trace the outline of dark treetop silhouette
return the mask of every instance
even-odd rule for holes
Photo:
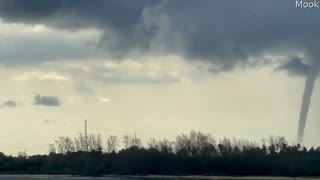
[[[81,134],[73,140],[68,137],[60,137],[54,144],[50,144],[49,149],[49,155],[38,155],[28,156],[25,151],[19,152],[17,157],[9,156],[0,153],[0,173],[18,174],[22,173],[35,174],[66,174],[99,176],[105,174],[129,174],[134,175],[159,174],[182,175],[193,175],[197,174],[208,175],[246,175],[297,176],[320,176],[320,147],[308,149],[299,145],[300,144],[289,146],[284,137],[271,136],[262,140],[262,145],[243,139],[232,139],[225,138],[216,143],[215,139],[209,134],[204,134],[200,132],[191,131],[189,134],[184,134],[177,136],[175,142],[164,139],[159,141],[152,139],[147,143],[147,147],[143,147],[140,139],[136,136],[127,135],[123,137],[124,148],[118,151],[120,141],[117,136],[110,135],[107,140],[105,149],[100,135],[92,135],[84,136]]]

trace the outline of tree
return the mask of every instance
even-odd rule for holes
[[[81,133],[77,136],[79,137],[75,137],[74,140],[75,147],[75,151],[87,151],[88,149],[88,145],[87,138]]]
[[[174,146],[174,142],[172,142],[166,139],[162,139],[164,140],[160,140],[158,143],[158,150],[163,153],[169,154],[173,153],[174,149],[173,144]]]
[[[134,134],[134,135],[131,141],[132,141],[131,144],[131,146],[135,146],[139,148],[142,148],[142,144],[141,139],[136,136],[136,134]]]
[[[206,134],[199,132],[197,132],[193,130],[188,134],[190,135],[184,134],[176,137],[175,148],[176,152],[180,151],[180,155],[182,152],[186,153],[185,155],[191,156],[210,155],[215,154],[216,150],[215,148],[216,144],[215,140],[210,134]]]
[[[269,148],[268,147],[269,153],[273,154],[276,153],[277,153],[286,149],[288,145],[288,143],[285,138],[286,137],[273,136],[272,135],[270,136],[266,139],[263,140],[264,142],[268,142]]]
[[[112,154],[96,152],[96,148],[100,146],[101,139],[99,135],[89,135],[87,139],[92,151],[88,152],[72,152],[72,150],[81,147],[81,143],[87,145],[81,139],[81,134],[73,143],[69,137],[59,137],[55,144],[49,144],[49,152],[54,152],[56,147],[59,154],[41,155],[36,155],[28,156],[26,151],[20,151],[16,157],[10,156],[0,153],[0,173],[6,173],[13,174],[18,173],[35,174],[68,174],[90,176],[99,176],[105,174],[168,174],[176,175],[207,174],[238,176],[262,176],[266,175],[271,176],[320,176],[320,147],[307,149],[307,148],[298,144],[287,145],[285,139],[281,137],[273,137],[266,139],[262,145],[243,139],[234,139],[222,138],[217,147],[214,138],[209,134],[205,134],[200,132],[192,131],[190,133],[177,136],[176,144],[166,139],[157,141],[153,138],[148,143],[149,149],[141,148],[135,145],[141,145],[141,140],[135,136],[126,136],[127,145],[128,149],[123,149]],[[110,152],[115,151],[119,142],[118,137],[110,135],[108,138],[106,151]],[[268,149],[274,148],[272,154],[268,153]],[[218,147],[220,152],[215,149]]]
[[[182,155],[189,155],[187,156],[191,155],[191,143],[187,135],[185,134],[181,134],[183,135],[180,135],[176,137],[175,146],[175,151],[178,153]]]
[[[131,144],[130,143],[130,138],[132,138],[128,135],[124,135],[123,138],[123,140],[124,148],[127,149],[129,148]]]
[[[60,136],[62,137],[58,137],[60,138],[54,142],[57,144],[57,149],[59,153],[66,154],[68,152],[73,152],[75,151],[75,147],[73,142],[71,138],[70,137],[66,137]]]
[[[113,135],[109,135],[107,139],[107,152],[109,153],[113,152],[117,152],[117,149],[119,145],[119,141],[120,142],[117,136]]]
[[[49,154],[54,153],[56,153],[56,149],[54,145],[55,144],[49,144]]]
[[[124,135],[123,139],[124,147],[127,149],[131,147],[135,146],[139,148],[143,147],[142,146],[142,144],[141,139],[136,136],[136,134],[133,135],[135,136],[128,135]]]
[[[227,155],[233,152],[233,147],[230,139],[225,137],[221,140],[220,141],[218,147],[221,155]]]
[[[26,150],[22,151],[20,151],[17,153],[17,157],[23,159],[27,159],[28,157]]]
[[[151,138],[149,142],[147,142],[148,148],[151,149],[151,148],[159,150],[157,149],[159,149],[159,145],[155,138]]]
[[[102,143],[101,135],[99,134],[95,136],[94,134],[91,134],[87,137],[88,151],[96,151],[101,150],[103,146]]]

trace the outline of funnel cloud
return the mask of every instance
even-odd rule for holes
[[[298,142],[301,143],[303,142],[304,134],[306,123],[307,118],[310,105],[311,99],[313,92],[315,81],[319,73],[319,69],[317,68],[312,68],[307,76],[305,83],[305,88],[303,94],[301,107],[299,120],[298,129]]]

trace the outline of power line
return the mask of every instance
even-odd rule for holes
[[[74,129],[57,129],[59,130],[54,129],[53,130],[41,131],[26,132],[20,133],[3,134],[0,134],[0,137],[4,137],[15,136],[21,135],[32,134],[37,134],[42,133],[55,132],[70,131],[74,131]]]
[[[61,135],[57,136],[43,137],[32,138],[28,137],[30,138],[27,138],[15,140],[0,141],[2,143],[10,142],[15,143],[21,141],[31,141],[38,140],[49,139],[58,138],[63,136],[65,135]],[[67,134],[70,135],[75,135],[79,133],[73,133],[71,134]]]
[[[40,145],[35,145],[25,146],[21,149],[17,149],[21,147],[15,146],[17,147],[2,148],[0,149],[3,150],[19,150],[17,151],[24,149],[32,149],[41,147],[46,148],[47,145],[48,147],[48,144],[38,144]]]

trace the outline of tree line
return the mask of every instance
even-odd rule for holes
[[[244,139],[228,138],[224,138],[218,141],[210,134],[205,134],[201,132],[191,131],[190,133],[178,135],[174,142],[167,139],[157,140],[153,138],[143,146],[141,139],[134,135],[125,135],[121,139],[117,136],[110,134],[104,143],[100,135],[95,135],[91,134],[87,136],[80,134],[76,137],[72,138],[68,137],[60,137],[53,143],[49,145],[49,153],[45,155],[36,155],[28,156],[25,151],[19,152],[17,156],[10,156],[0,153],[0,173],[13,174],[64,174],[97,176],[107,174],[145,175],[149,174],[170,175],[221,175],[244,176],[320,176],[320,147],[314,148],[315,147],[307,148],[297,144],[290,145],[284,137],[272,136],[262,139],[261,144]]]

